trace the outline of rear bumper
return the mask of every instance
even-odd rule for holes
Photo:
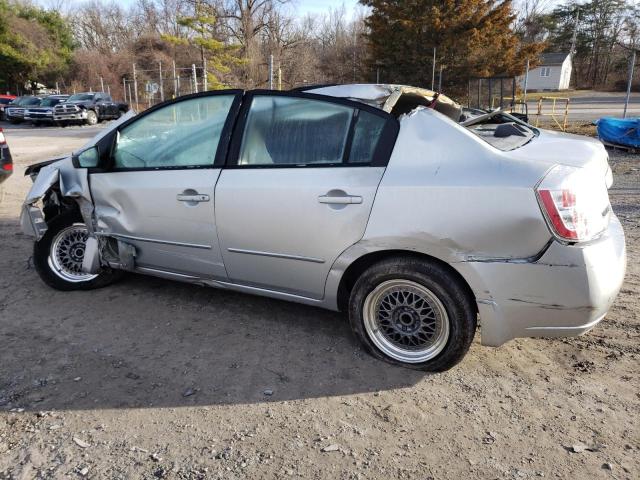
[[[613,215],[608,231],[596,241],[585,245],[573,246],[553,242],[539,260],[530,263],[484,262],[469,262],[466,268],[476,295],[480,317],[482,340],[483,345],[498,346],[513,338],[524,337],[556,337],[580,335],[588,331],[604,318],[614,301],[623,283],[626,267],[626,249],[623,229],[618,219]]]

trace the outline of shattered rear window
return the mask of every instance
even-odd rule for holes
[[[515,117],[503,112],[498,112],[488,118],[481,120],[482,115],[478,116],[479,121],[476,123],[467,124],[474,121],[473,117],[461,123],[470,131],[497,149],[504,151],[510,151],[522,147],[528,143],[539,134],[537,129]]]

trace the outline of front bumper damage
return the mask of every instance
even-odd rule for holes
[[[72,200],[77,204],[91,237],[95,236],[93,212],[93,203],[89,187],[87,169],[81,168],[74,168],[71,155],[60,159],[41,162],[43,166],[37,165],[29,167],[27,171],[34,182],[23,204],[20,221],[23,232],[37,241],[43,237],[47,230],[46,217],[41,204],[45,199],[58,205],[66,201]],[[102,139],[121,124],[135,115],[134,111],[130,110],[117,121],[112,123],[111,128],[102,131],[77,151],[82,151],[95,145]]]
[[[77,169],[73,167],[70,156],[62,160],[50,164],[42,168],[36,177],[33,185],[23,205],[21,216],[21,226],[24,233],[38,241],[47,233],[47,225],[45,215],[43,211],[43,202],[60,204],[60,197],[71,198],[77,203],[86,226],[89,233],[83,261],[83,270],[87,273],[98,273],[102,267],[108,267],[131,271],[135,269],[135,260],[136,254],[135,247],[120,240],[112,238],[106,235],[96,235],[94,209],[88,186],[86,169]]]

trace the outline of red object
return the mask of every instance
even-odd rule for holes
[[[539,194],[547,214],[550,219],[553,226],[557,233],[562,237],[568,239],[578,239],[578,235],[577,231],[568,229],[563,221],[556,205],[549,190],[540,190]],[[575,196],[572,191],[562,190],[563,206],[571,206],[575,205]]]
[[[12,172],[13,170],[13,165],[12,163],[2,164],[2,170],[9,172]]]
[[[15,96],[13,95],[4,95],[0,94],[0,98],[4,99],[8,99],[12,100],[18,97]]]

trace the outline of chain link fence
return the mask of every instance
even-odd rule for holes
[[[131,75],[122,78],[123,101],[127,103],[138,112],[163,101],[185,95],[208,90],[208,85],[204,67],[200,67],[193,64],[187,67],[177,67],[174,63],[167,71],[160,62],[157,69],[139,69],[133,64]]]

